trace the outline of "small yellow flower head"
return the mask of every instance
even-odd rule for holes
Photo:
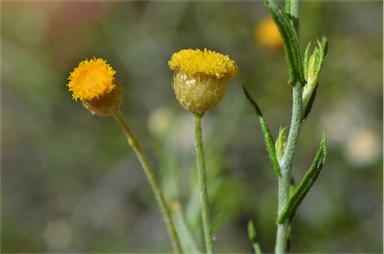
[[[272,49],[277,48],[281,48],[283,45],[282,40],[280,34],[276,25],[271,17],[267,17],[267,18],[262,19],[257,25],[255,29],[255,37],[256,41],[266,48],[270,48]]]
[[[227,80],[236,76],[238,72],[235,62],[227,56],[205,49],[202,51],[198,49],[194,50],[190,49],[184,49],[174,54],[168,63],[170,68],[175,71],[173,79],[173,85],[174,91],[178,100],[182,105],[185,108],[193,113],[202,114],[214,108],[221,100],[224,97],[227,85]]]
[[[92,114],[95,114],[99,116],[105,116],[110,115],[119,110],[122,103],[122,89],[120,84],[115,80],[114,76],[116,72],[103,58],[94,59],[81,61],[79,64],[70,75],[68,79],[70,81],[67,85],[70,91],[74,100],[80,100],[86,108],[90,110]]]

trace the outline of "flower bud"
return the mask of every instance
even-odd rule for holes
[[[305,110],[305,115],[308,114],[311,106],[310,102],[314,100],[313,96],[315,96],[315,90],[318,84],[319,76],[322,69],[325,56],[327,52],[327,48],[328,46],[326,37],[323,37],[321,44],[318,40],[318,47],[316,47],[311,55],[309,52],[311,44],[309,43],[307,47],[305,52],[304,63],[304,77],[307,82],[304,87],[302,96],[303,102],[303,106]]]
[[[227,56],[205,49],[202,51],[198,49],[194,50],[190,49],[185,49],[173,54],[173,55],[168,64],[172,70],[176,70],[173,77],[173,88],[176,96],[181,105],[188,110],[193,113],[201,115],[208,111],[213,109],[221,100],[225,94],[228,79],[237,75],[237,65]]]
[[[72,92],[72,98],[77,101],[79,99],[83,104],[92,114],[100,116],[108,116],[119,110],[123,100],[122,90],[122,86],[115,80],[114,76],[116,72],[106,61],[100,58],[92,58],[94,59],[81,61],[79,64],[70,75],[68,85],[69,91]]]

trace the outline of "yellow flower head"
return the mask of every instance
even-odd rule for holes
[[[190,49],[184,49],[174,54],[168,63],[171,69],[176,71],[173,78],[173,85],[174,91],[178,100],[182,105],[186,109],[193,113],[202,114],[214,108],[221,100],[225,94],[228,79],[236,76],[238,72],[236,64],[227,56],[205,49],[202,51],[198,49],[194,50]]]
[[[72,92],[72,97],[75,101],[79,99],[88,110],[93,114],[100,116],[108,116],[119,110],[123,100],[122,93],[122,86],[114,78],[116,71],[101,58],[92,58],[94,59],[81,61],[79,64],[70,75],[68,85],[69,91]]]
[[[190,49],[185,49],[175,53],[174,53],[171,59],[168,63],[171,69],[179,71],[191,75],[199,74],[203,74],[211,76],[214,76],[219,79],[222,78],[231,78],[237,76],[237,67],[234,62],[228,57],[216,52],[205,49],[202,51],[198,49],[194,50]]]
[[[82,102],[91,100],[102,97],[111,92],[115,87],[114,76],[116,72],[106,61],[101,58],[94,58],[90,60],[85,60],[79,63],[79,64],[70,75],[69,79],[68,77],[69,82],[67,85],[72,94],[73,99],[76,100],[80,99]]]
[[[271,17],[267,17],[267,18],[262,19],[257,25],[255,29],[255,38],[258,43],[267,48],[281,48],[283,45],[281,37],[278,29],[276,25]]]

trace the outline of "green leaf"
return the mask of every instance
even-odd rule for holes
[[[305,110],[303,117],[303,122],[307,118],[311,110],[316,96],[316,92],[318,87],[319,76],[323,66],[328,47],[328,43],[326,37],[322,37],[322,42],[317,41],[318,45],[310,56],[310,47],[311,43],[309,43],[306,49],[304,57],[304,76],[308,83],[304,85],[303,96],[303,102]]]
[[[295,182],[293,176],[292,176],[290,181],[289,192],[289,197],[292,197],[293,195],[294,192],[295,194],[296,187]]]
[[[321,47],[323,50],[323,56],[325,57],[328,51],[328,41],[326,37],[324,35],[322,38]]]
[[[254,250],[256,254],[262,254],[262,252],[260,246],[257,241],[256,232],[256,231],[254,227],[253,221],[249,221],[248,224],[248,235],[250,240],[251,240]]]
[[[288,84],[294,87],[298,81],[303,85],[305,84],[305,81],[303,73],[302,61],[300,52],[300,48],[298,42],[298,37],[294,27],[289,17],[279,6],[275,0],[264,0],[264,2],[271,14],[273,19],[277,26],[281,36],[283,43],[285,51],[285,55],[287,60],[290,76]]]
[[[323,134],[319,149],[311,166],[300,183],[295,189],[294,192],[288,201],[286,205],[281,213],[278,218],[278,223],[281,224],[286,222],[287,220],[292,221],[293,218],[297,209],[316,180],[320,173],[324,165],[326,157],[327,152],[326,145],[326,137],[324,132]]]
[[[171,202],[172,201],[168,201],[168,206],[170,209],[176,227],[179,234],[181,245],[182,243],[182,248],[185,252],[186,253],[202,253],[198,248],[194,238],[193,237],[190,229],[187,223],[182,210],[180,203],[175,201]]]
[[[328,42],[326,37],[322,37],[322,42],[318,41],[318,46],[320,53],[320,54],[316,70],[316,76],[320,76],[319,75],[322,69],[325,57],[327,53],[328,49]]]
[[[303,121],[305,121],[306,120],[308,116],[311,111],[317,92],[318,86],[318,84],[314,89],[312,93],[306,108],[305,107],[305,111],[303,115]]]
[[[286,137],[287,127],[284,127],[284,128],[280,126],[279,133],[275,143],[275,149],[277,158],[279,162],[281,161],[284,155],[284,153],[286,145],[287,139]]]
[[[291,7],[291,0],[286,0],[285,3],[285,9],[286,13],[290,13]]]
[[[308,80],[308,74],[309,62],[310,56],[311,42],[309,42],[306,48],[304,56],[304,76],[305,80]]]
[[[326,37],[322,37],[322,42],[318,41],[317,39],[318,46],[314,49],[312,54],[310,55],[311,42],[309,42],[306,48],[304,56],[304,77],[308,83],[310,80],[314,80],[318,80],[320,72],[321,72],[326,54],[327,54],[328,46],[327,38]],[[316,84],[318,82],[317,81],[314,83]]]
[[[266,145],[270,160],[271,160],[273,167],[275,171],[279,177],[281,176],[280,172],[280,168],[277,157],[275,148],[275,144],[274,139],[266,122],[264,118],[260,109],[257,104],[250,95],[244,86],[243,85],[243,89],[246,97],[255,110],[258,116],[259,121],[261,125],[261,129],[263,134],[265,143]]]

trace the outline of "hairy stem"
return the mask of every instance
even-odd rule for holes
[[[289,198],[289,192],[291,175],[291,171],[292,163],[298,140],[300,132],[302,121],[303,116],[302,101],[302,85],[297,83],[293,89],[293,99],[292,114],[291,125],[283,158],[280,164],[281,176],[279,179],[278,202],[278,217],[287,203]],[[290,231],[291,226],[289,221],[286,221],[285,223],[277,225],[277,233],[276,240],[275,253],[285,253],[287,250]]]
[[[161,210],[165,224],[166,224],[170,238],[173,249],[175,253],[182,253],[182,249],[180,244],[179,237],[175,228],[169,209],[167,205],[162,191],[158,180],[155,175],[154,171],[150,164],[148,159],[145,154],[132,131],[129,127],[126,121],[119,110],[113,114],[115,118],[120,125],[124,132],[127,137],[129,145],[131,146],[140,162],[141,165],[144,170],[148,180],[151,186]]]
[[[211,231],[210,218],[210,213],[208,197],[207,186],[206,174],[205,163],[203,148],[202,140],[201,121],[202,115],[193,114],[193,118],[194,122],[195,144],[196,153],[197,159],[198,179],[200,192],[201,208],[203,225],[205,244],[206,248],[206,252],[210,254],[214,253],[213,240]]]
[[[283,210],[289,199],[289,194],[291,175],[291,171],[293,159],[300,132],[303,117],[302,88],[303,84],[298,82],[293,88],[292,95],[293,99],[292,110],[292,115],[290,128],[286,146],[283,157],[280,164],[281,176],[279,179],[278,196],[278,217]],[[286,221],[285,223],[279,224],[277,226],[275,253],[278,254],[286,253],[288,250],[288,243],[291,231],[291,221]],[[299,0],[286,0],[286,13],[290,16],[292,24],[298,35],[299,13]]]

